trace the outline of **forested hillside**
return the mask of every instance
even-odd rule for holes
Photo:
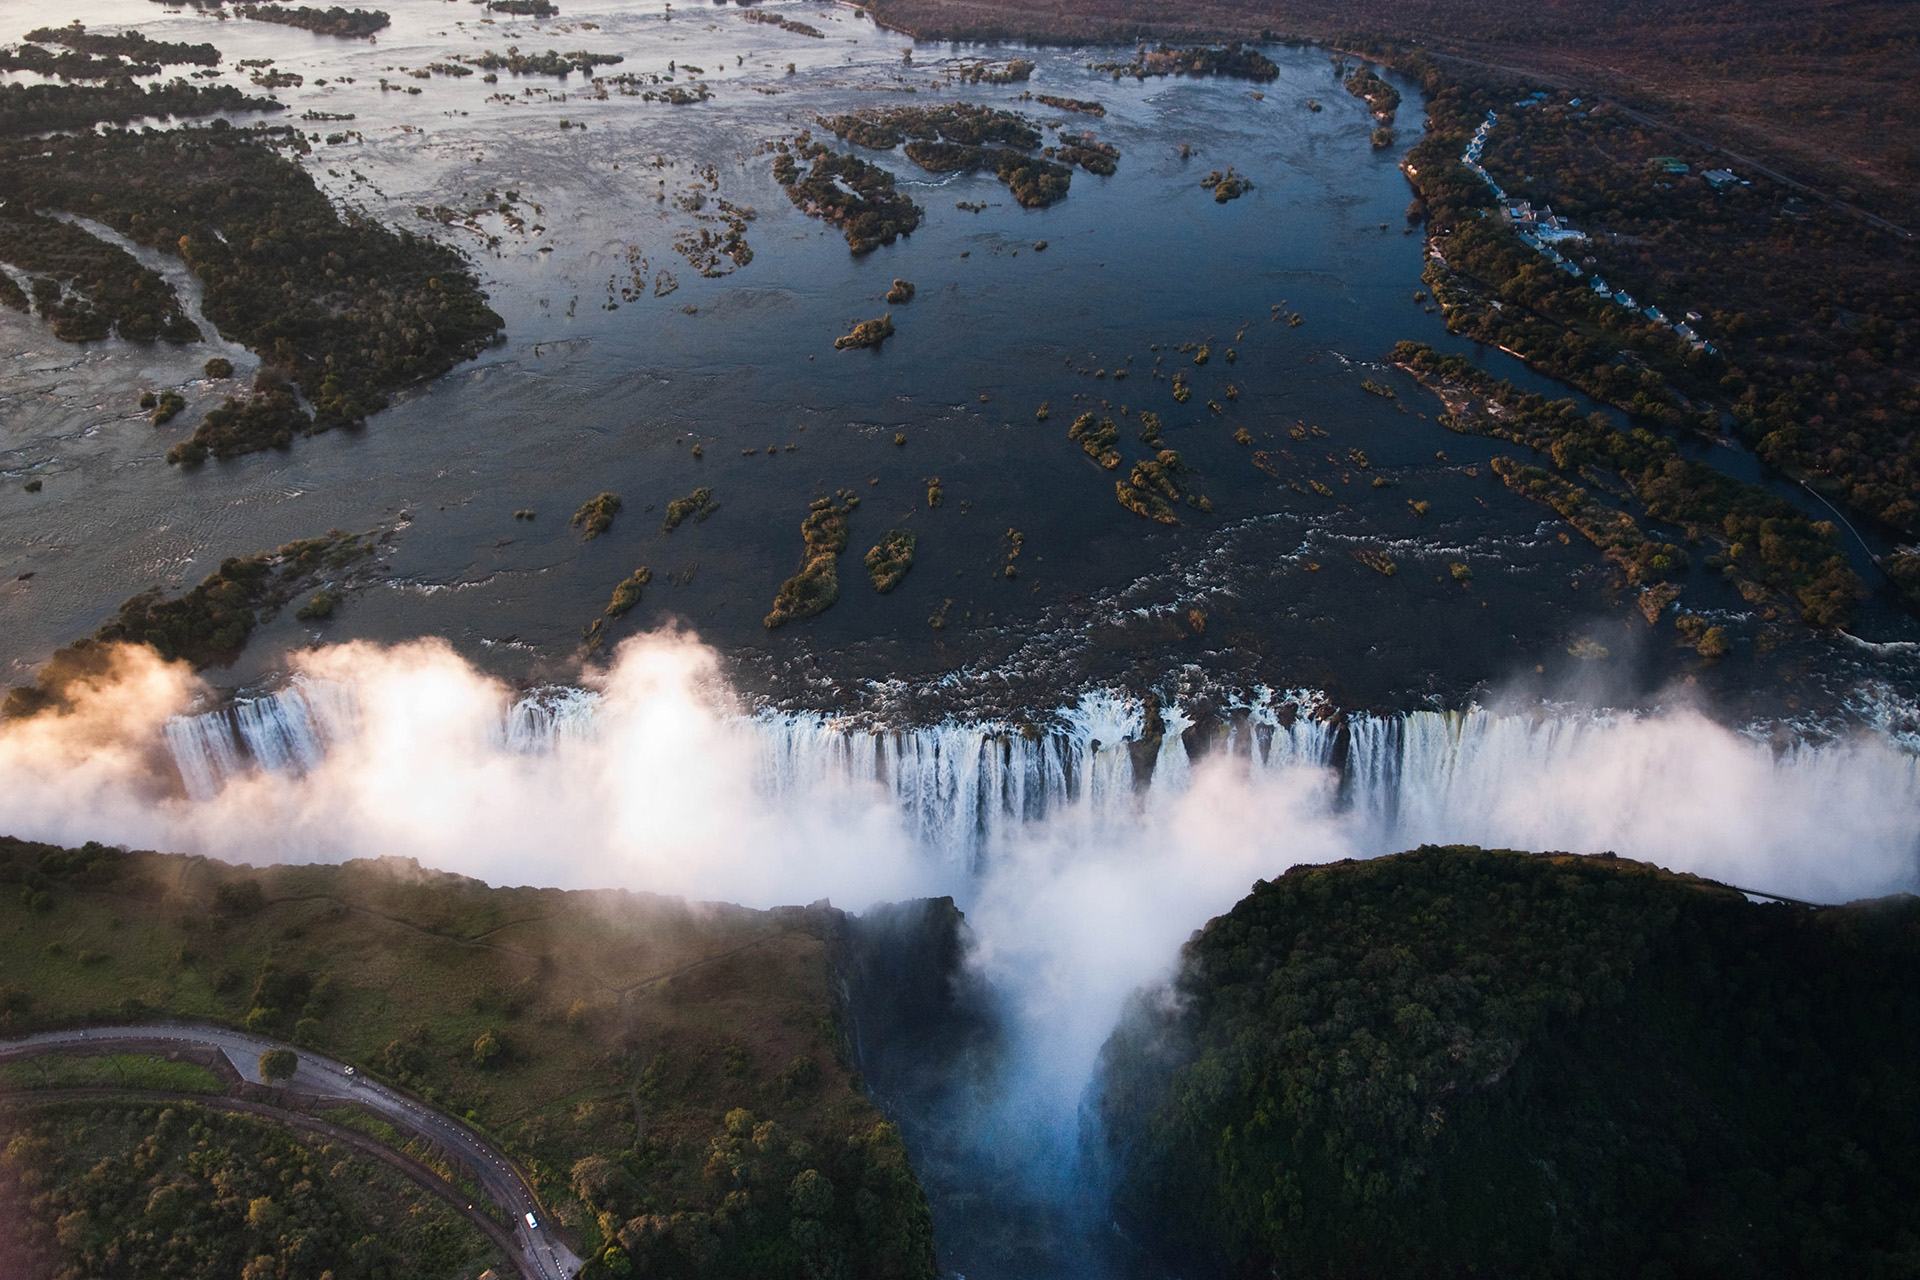
[[[1736,891],[1623,860],[1427,847],[1376,861],[1297,869],[1255,890],[1189,942],[1173,999],[1144,999],[1106,1048],[1104,1115],[1118,1165],[1121,1222],[1175,1260],[1226,1274],[1296,1276],[1887,1276],[1909,1274],[1920,1251],[1920,997],[1911,980],[1920,950],[1920,901],[1909,898],[1820,910],[1753,903]]]

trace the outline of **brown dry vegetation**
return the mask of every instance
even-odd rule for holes
[[[1920,38],[1920,10],[1899,0],[1622,0],[1621,4],[1584,0],[1525,7],[1489,0],[1202,0],[1171,9],[1148,0],[1064,0],[1042,7],[1011,0],[874,0],[870,6],[882,22],[931,38],[1006,36],[1062,41],[1294,36],[1336,43],[1361,34],[1417,38],[1431,50],[1559,78],[1668,117],[1686,129],[1834,190],[1852,186],[1874,210],[1903,223],[1907,209],[1894,195],[1920,180],[1920,79],[1911,69]]]

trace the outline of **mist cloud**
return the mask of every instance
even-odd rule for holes
[[[164,726],[203,692],[187,671],[131,649],[65,713],[0,725],[0,831],[72,844],[91,839],[259,863],[399,855],[496,883],[639,889],[762,906],[829,898],[856,911],[876,901],[950,892],[970,915],[978,966],[1002,995],[1013,1025],[1004,1091],[980,1124],[980,1141],[1020,1151],[1038,1184],[1071,1172],[1079,1100],[1127,994],[1170,973],[1180,944],[1194,929],[1285,868],[1441,841],[1618,853],[1772,892],[1832,901],[1916,888],[1920,838],[1920,763],[1880,736],[1777,752],[1687,709],[1635,718],[1581,714],[1417,716],[1355,735],[1354,750],[1393,785],[1341,801],[1332,771],[1312,766],[1264,767],[1244,756],[1162,757],[1167,781],[1136,794],[1123,747],[1089,761],[1081,800],[1034,821],[1005,824],[971,867],[915,841],[899,800],[877,777],[844,768],[856,740],[829,735],[783,795],[765,785],[767,735],[724,687],[715,653],[687,634],[663,633],[628,640],[591,683],[599,697],[588,731],[535,753],[510,748],[502,729],[514,692],[474,669],[442,641],[334,645],[292,659],[315,699],[327,698],[328,748],[305,772],[243,772],[198,801],[165,788]]]

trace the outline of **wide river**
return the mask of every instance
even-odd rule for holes
[[[1314,687],[1347,707],[1458,705],[1490,688],[1599,689],[1618,704],[1692,681],[1719,689],[1734,717],[1844,718],[1899,715],[1916,664],[1910,649],[1778,634],[1705,671],[1606,586],[1607,564],[1546,510],[1507,493],[1484,463],[1513,447],[1443,431],[1435,402],[1380,360],[1397,338],[1453,343],[1419,302],[1422,236],[1407,233],[1400,157],[1421,126],[1418,92],[1406,84],[1397,146],[1373,149],[1364,104],[1343,91],[1324,50],[1273,48],[1278,80],[1109,77],[1088,67],[1130,51],[915,47],[851,9],[804,5],[759,10],[814,26],[821,39],[746,20],[740,8],[567,4],[558,20],[490,18],[484,8],[402,0],[376,41],[345,40],[127,0],[93,0],[72,10],[88,23],[219,45],[226,78],[245,86],[247,58],[305,78],[276,94],[320,141],[305,163],[343,203],[466,249],[506,323],[506,342],[352,431],[183,474],[162,456],[220,393],[195,375],[209,348],[59,343],[37,319],[0,312],[0,468],[46,489],[0,488],[0,669],[15,680],[141,588],[190,586],[223,559],[325,530],[394,527],[389,576],[316,632],[284,614],[217,683],[272,684],[286,646],[351,637],[447,636],[469,658],[516,681],[569,678],[613,585],[644,564],[654,585],[609,638],[678,621],[721,648],[743,688],[793,704],[866,709],[916,721],[1045,705],[1097,683]],[[772,178],[768,144],[842,111],[954,100],[1018,109],[1064,135],[1090,129],[1123,152],[1114,177],[1076,173],[1070,196],[1046,210],[1022,210],[990,175],[932,179],[897,153],[880,157],[926,210],[924,226],[892,246],[854,258],[837,231],[794,210]],[[1128,464],[1152,452],[1137,440],[1140,412],[1154,411],[1214,508],[1165,529],[1119,507],[1112,482],[1065,434],[1087,409],[1115,418]],[[585,77],[411,77],[405,72],[507,46],[620,53],[603,72],[707,85],[711,99],[684,106],[592,90]],[[798,526],[811,498],[859,493],[837,606],[773,634],[760,621],[803,552]],[[750,265],[705,279],[673,247],[723,200],[752,208]],[[868,588],[858,558],[891,527],[917,534],[915,568],[890,596]],[[1750,640],[1763,629],[1739,598],[1697,569],[1685,601]],[[601,489],[626,505],[611,534],[582,545],[566,516]],[[134,403],[141,389],[182,387],[193,407],[167,428],[150,428]],[[879,353],[833,349],[851,323],[892,311],[898,331]],[[660,533],[664,504],[702,485],[720,506],[710,520]],[[1030,82],[964,85],[956,68],[1020,56],[1038,62]],[[446,227],[421,210],[472,211],[511,191],[521,228],[490,215]],[[1242,199],[1216,204],[1199,179],[1229,165],[1255,183]],[[1025,93],[1099,100],[1104,118],[1047,109]],[[1912,626],[1884,609],[1868,617],[1874,640],[1913,640]],[[882,299],[896,276],[918,286],[908,306]],[[1178,405],[1167,374],[1185,367],[1194,395]],[[1386,577],[1352,554],[1370,548],[1398,566]],[[1502,354],[1480,352],[1503,377],[1524,373]],[[1178,348],[1208,343],[1204,367]]]

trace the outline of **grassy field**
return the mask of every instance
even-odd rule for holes
[[[91,1056],[48,1055],[0,1065],[0,1093],[57,1088],[112,1088],[197,1093],[215,1095],[224,1092],[222,1082],[208,1069],[193,1063],[169,1061],[156,1054],[114,1054]]]
[[[663,1224],[697,1222],[697,1246],[719,1260],[752,1254],[766,1275],[799,1274],[805,1249],[788,1241],[789,1197],[772,1179],[816,1171],[842,1190],[812,1218],[857,1275],[925,1274],[933,1263],[924,1201],[899,1145],[843,1062],[831,945],[838,915],[794,909],[764,912],[630,893],[495,888],[398,860],[255,869],[178,856],[88,848],[71,851],[0,839],[0,1034],[157,1014],[203,1019],[286,1037],[346,1061],[467,1119],[522,1163],[583,1256],[595,1257],[620,1237],[642,1253],[662,1254]],[[778,1156],[756,1162],[737,1160],[743,1132]]]

